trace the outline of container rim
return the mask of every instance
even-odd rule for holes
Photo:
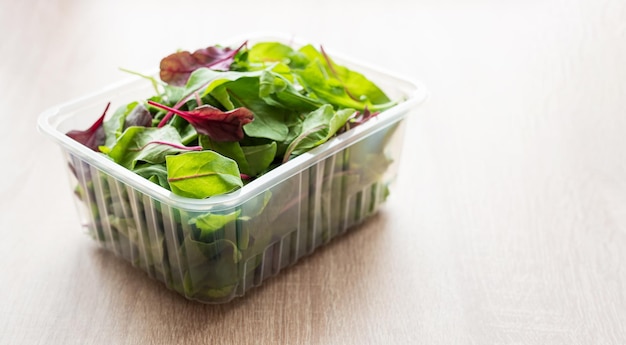
[[[63,115],[63,110],[91,104],[97,98],[123,88],[129,88],[146,83],[142,78],[135,77],[115,83],[79,98],[53,106],[43,111],[38,118],[37,125],[39,131],[47,135],[70,153],[84,160],[104,172],[163,203],[190,211],[205,211],[216,208],[223,209],[232,207],[261,193],[299,172],[336,153],[351,144],[364,138],[368,135],[384,129],[404,118],[409,111],[425,101],[429,96],[423,84],[409,78],[399,76],[394,73],[344,56],[331,49],[325,48],[335,60],[366,73],[375,73],[394,82],[405,93],[402,101],[361,125],[339,135],[319,146],[294,158],[262,175],[234,192],[201,199],[182,197],[140,176],[109,159],[105,156],[88,148],[65,135],[57,129],[57,125],[64,119],[72,116]],[[245,36],[235,37],[224,43],[230,46],[246,40],[250,42],[265,40],[272,40],[300,45],[313,42],[307,41],[282,33],[257,33]]]

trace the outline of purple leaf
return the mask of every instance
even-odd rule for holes
[[[152,123],[152,117],[148,110],[141,104],[138,104],[128,115],[125,120],[124,129],[129,128],[127,127],[135,126],[150,127]]]
[[[97,121],[90,127],[86,130],[83,131],[79,130],[73,130],[66,133],[67,136],[88,147],[94,151],[99,152],[99,146],[104,145],[106,136],[105,133],[104,128],[102,125],[106,114],[110,106],[110,101],[106,107],[103,113]]]
[[[254,118],[253,114],[249,109],[242,107],[234,109],[230,111],[224,112],[219,109],[209,105],[203,105],[191,111],[183,111],[172,108],[149,100],[148,104],[174,113],[180,116],[190,123],[196,130],[200,134],[208,135],[211,140],[222,142],[229,142],[240,141],[244,137],[243,128],[244,125],[251,122]]]
[[[161,80],[171,85],[180,86],[185,85],[191,73],[197,69],[203,67],[219,70],[229,70],[232,63],[237,52],[245,46],[247,42],[244,42],[240,47],[234,50],[228,47],[223,48],[215,46],[208,47],[203,49],[199,49],[192,53],[185,51],[174,53],[162,59],[160,63],[160,76]]]

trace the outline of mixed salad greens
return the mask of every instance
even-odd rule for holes
[[[323,48],[317,49],[308,44],[297,50],[280,42],[260,42],[251,47],[245,42],[237,48],[213,46],[192,52],[180,51],[163,58],[160,65],[160,80],[147,76],[155,88],[155,95],[146,100],[129,103],[118,108],[110,118],[104,120],[108,108],[90,129],[69,131],[67,135],[140,175],[178,195],[193,198],[205,198],[233,191],[291,158],[322,144],[337,134],[359,125],[395,104],[382,90],[360,73],[334,63]]]
[[[324,143],[334,136],[362,124],[396,103],[388,98],[382,90],[360,73],[334,63],[324,50],[308,45],[296,49],[278,42],[262,42],[249,47],[246,42],[235,48],[214,46],[192,52],[182,51],[169,55],[161,61],[159,79],[145,75],[155,89],[154,97],[121,105],[107,119],[108,105],[98,120],[88,129],[69,131],[67,135],[124,167],[180,196],[201,199],[234,191],[290,159]],[[78,182],[75,193],[86,207],[92,235],[108,248],[188,298],[210,303],[227,301],[265,279],[372,214],[387,197],[389,180],[384,177],[393,161],[386,150],[398,127],[398,123],[386,123],[385,127],[261,193],[230,207],[200,211],[188,210],[152,198],[69,154],[70,166]]]

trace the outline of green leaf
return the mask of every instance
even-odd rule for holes
[[[212,151],[203,151],[199,152],[189,152],[179,155],[166,157],[166,165],[168,173],[168,179],[172,192],[178,195],[193,198],[204,198],[212,196],[231,192],[243,186],[239,171],[236,162],[217,153]]]
[[[170,189],[169,184],[167,180],[167,172],[166,168],[164,164],[145,164],[138,167],[133,170],[134,172],[143,177],[148,179],[153,182],[169,190]]]
[[[288,63],[290,60],[290,56],[295,51],[290,47],[278,42],[261,42],[254,45],[248,52],[248,58],[249,62],[254,63],[261,63],[284,62]]]
[[[192,73],[185,87],[185,94],[188,95],[201,89],[200,95],[203,97],[207,94],[211,93],[214,89],[221,85],[230,81],[234,81],[243,78],[254,77],[258,78],[262,71],[243,72],[233,71],[224,71],[226,72],[217,71],[206,68],[200,68]]]
[[[200,231],[199,241],[206,242],[213,238],[213,232],[221,229],[228,224],[235,221],[242,211],[238,210],[228,214],[217,214],[209,213],[193,218],[189,220],[189,224],[194,224]]]
[[[115,143],[118,138],[124,130],[124,125],[126,117],[129,115],[138,104],[138,102],[131,102],[131,103],[118,107],[112,116],[103,123],[104,130],[106,135],[105,146],[111,148]]]
[[[112,148],[108,155],[117,163],[129,169],[133,169],[139,161],[157,164],[165,162],[165,156],[188,151],[183,149],[157,143],[160,142],[166,142],[182,146],[180,136],[176,130],[172,126],[167,126],[160,128],[150,128],[133,126],[126,129]]]
[[[287,109],[295,112],[304,113],[312,111],[318,108],[324,104],[318,100],[306,96],[300,93],[292,83],[284,77],[276,73],[268,71],[264,71],[260,78],[260,87],[259,91],[260,95],[266,103],[270,105]]]
[[[232,241],[220,239],[210,243],[206,243],[194,240],[188,236],[183,239],[180,255],[186,258],[186,270],[184,280],[184,288],[187,295],[204,300],[215,300],[229,296],[239,281],[239,273],[238,262],[244,257]]]
[[[347,121],[355,111],[354,109],[343,109],[336,111],[329,105],[325,105],[307,115],[302,125],[302,132],[288,147],[284,157],[285,162],[291,154],[297,155],[309,150],[325,142],[333,136]]]
[[[266,171],[270,165],[273,161],[276,155],[277,147],[276,142],[272,142],[264,145],[250,146],[245,146],[240,148],[242,149],[248,164],[250,172],[248,174],[251,176],[255,176]]]
[[[265,138],[277,141],[282,141],[286,139],[288,132],[288,128],[285,122],[285,118],[290,112],[290,111],[268,105],[259,95],[260,86],[258,77],[246,77],[225,84],[220,87],[229,95],[231,103],[236,107],[244,107],[250,110],[254,113],[254,120],[243,127],[245,134],[252,137]]]
[[[303,67],[308,61],[305,55],[284,44],[277,42],[261,42],[254,45],[248,52],[248,60],[251,65],[258,64],[264,67],[269,63],[274,63],[279,62],[288,65],[293,68]]]
[[[227,89],[224,87],[216,87],[210,94],[213,98],[219,102],[226,110],[232,110],[236,108],[235,106],[230,99],[230,95],[228,93]]]
[[[308,90],[314,93],[320,98],[338,107],[351,108],[362,110],[366,107],[373,111],[377,111],[382,110],[394,105],[381,89],[362,74],[335,63],[326,55],[316,49],[312,45],[308,45],[301,48],[300,52],[306,55],[310,62],[306,68],[302,70],[295,71],[300,77],[303,83]]]
[[[164,87],[164,92],[163,94],[168,103],[172,105],[176,103],[182,99],[185,95],[186,90],[184,87],[171,85],[166,84],[166,85],[162,86]],[[194,91],[190,92],[193,93]]]
[[[240,172],[248,175],[252,176],[249,165],[243,150],[238,142],[220,142],[211,140],[208,136],[204,135],[199,135],[199,141],[200,145],[205,149],[209,149],[218,153],[226,157],[233,159],[238,165]]]

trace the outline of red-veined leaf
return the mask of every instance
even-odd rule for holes
[[[209,136],[213,141],[225,142],[240,141],[244,137],[243,128],[244,125],[251,122],[254,118],[253,114],[249,109],[242,107],[234,109],[230,111],[224,112],[219,109],[209,105],[204,105],[190,111],[183,111],[166,106],[149,100],[148,104],[174,113],[180,116],[193,125],[197,132]]]
[[[160,76],[161,80],[171,85],[180,86],[185,85],[191,73],[197,69],[203,67],[219,70],[229,70],[235,56],[239,50],[245,46],[247,42],[244,42],[239,48],[235,49],[213,46],[197,50],[192,53],[185,51],[174,53],[162,59],[160,63]]]
[[[104,128],[102,125],[106,114],[110,106],[110,101],[106,107],[103,113],[94,124],[91,125],[88,129],[84,130],[73,130],[66,133],[67,136],[88,147],[94,151],[99,152],[99,146],[104,145],[106,136],[105,133]]]

